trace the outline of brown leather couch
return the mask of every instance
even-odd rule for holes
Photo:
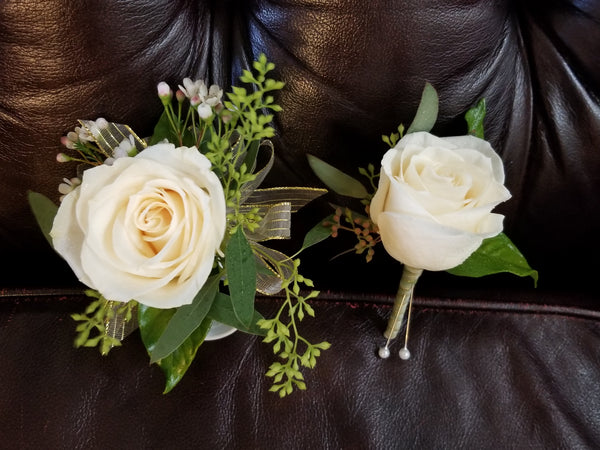
[[[462,1],[306,0],[138,0],[126,1],[6,0],[0,4],[0,256],[0,448],[270,448],[319,449],[474,448],[598,448],[600,444],[600,297],[597,286],[600,233],[600,2],[591,0]],[[205,343],[180,385],[163,396],[163,373],[150,364],[137,332],[104,358],[94,349],[74,349],[74,323],[68,315],[82,310],[87,301],[70,269],[49,247],[34,222],[25,195],[31,189],[58,201],[57,183],[73,169],[54,162],[61,138],[80,119],[105,118],[131,125],[141,136],[149,134],[162,108],[154,98],[158,80],[175,85],[186,75],[229,86],[261,51],[277,65],[277,76],[287,83],[278,100],[285,110],[276,117],[276,164],[267,182],[273,185],[321,185],[309,168],[304,154],[312,153],[350,173],[370,162],[378,163],[386,147],[380,137],[412,119],[425,81],[431,82],[440,93],[440,118],[433,131],[438,135],[465,134],[464,112],[484,96],[487,101],[486,137],[502,155],[512,199],[497,210],[506,215],[505,230],[541,275],[536,289],[530,280],[501,274],[475,280],[428,272],[417,284],[411,343],[413,359],[400,361],[395,343],[389,360],[376,357],[401,269],[381,248],[369,265],[358,255],[329,259],[347,247],[343,238],[331,239],[303,254],[302,272],[314,280],[322,295],[313,302],[317,318],[303,321],[303,332],[314,341],[326,339],[333,345],[305,375],[308,389],[282,399],[271,393],[264,372],[273,359],[272,350],[257,337],[238,332],[222,340]],[[330,194],[299,213],[294,220],[294,240],[281,246],[297,250],[304,233],[329,211],[328,201],[342,201]],[[257,298],[257,307],[267,315],[277,310],[278,298]]]

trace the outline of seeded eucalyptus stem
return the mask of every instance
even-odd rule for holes
[[[407,308],[412,298],[415,285],[423,271],[422,269],[417,269],[405,265],[403,269],[402,276],[396,296],[391,316],[388,322],[387,328],[383,335],[389,340],[395,339],[398,334],[405,316]]]

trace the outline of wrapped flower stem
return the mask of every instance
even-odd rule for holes
[[[405,265],[403,271],[398,291],[396,295],[391,317],[388,322],[387,328],[383,335],[389,340],[396,338],[398,334],[405,316],[407,308],[412,299],[414,288],[419,278],[423,271],[422,269],[417,269]]]

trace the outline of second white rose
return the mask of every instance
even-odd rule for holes
[[[440,138],[425,132],[407,134],[391,149],[383,157],[378,189],[370,205],[371,218],[377,224],[384,247],[391,256],[404,264],[415,268],[434,271],[448,270],[464,262],[481,244],[483,239],[495,236],[502,231],[503,216],[491,212],[496,205],[510,198],[510,194],[504,186],[504,171],[501,159],[494,151],[488,142],[470,135]]]
[[[126,302],[132,299],[155,308],[171,308],[191,303],[211,272],[215,254],[222,242],[226,225],[226,210],[223,190],[219,179],[211,170],[211,163],[196,148],[176,147],[171,144],[159,144],[147,148],[134,158],[118,158],[112,166],[102,165],[86,170],[80,186],[65,197],[58,210],[51,233],[55,250],[64,257],[80,280],[110,300]]]

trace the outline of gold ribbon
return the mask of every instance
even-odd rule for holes
[[[245,232],[248,240],[257,242],[274,239],[289,239],[291,232],[291,205],[288,201],[271,205],[256,206],[251,204],[247,204],[240,210],[252,210],[257,209],[257,213],[261,218],[258,228],[252,231]]]
[[[243,206],[254,192],[261,185],[265,178],[272,168],[274,163],[274,146],[270,140],[264,140],[259,145],[257,152],[257,160],[261,150],[266,149],[268,153],[268,158],[266,164],[254,174],[255,178],[242,186],[240,202]],[[253,166],[251,170],[256,169]]]
[[[82,126],[94,139],[94,141],[105,155],[112,157],[113,150],[121,144],[124,140],[128,140],[131,135],[134,139],[134,144],[138,152],[147,147],[147,143],[137,136],[129,126],[112,122],[108,122],[106,127],[99,128],[94,121],[84,120],[79,120],[79,122]]]
[[[104,325],[105,325],[106,334],[121,341],[131,333],[137,329],[138,325],[136,312],[138,307],[133,307],[131,318],[127,320],[126,316],[127,312],[119,312],[119,309],[123,308],[124,303],[115,301],[109,301],[108,304],[109,308],[114,312],[114,316],[110,319],[105,319]]]
[[[247,199],[245,203],[262,206],[267,206],[284,202],[290,203],[290,208],[292,213],[296,212],[308,203],[326,193],[328,190],[317,188],[291,187],[273,187],[275,188],[256,189]]]
[[[276,250],[264,246],[256,242],[251,243],[255,257],[257,270],[256,289],[259,292],[266,295],[274,295],[280,292],[281,288],[282,279],[287,279],[293,274],[293,262],[288,256]]]
[[[326,193],[325,189],[297,187],[281,187],[258,189],[274,164],[274,148],[271,141],[265,140],[259,146],[257,153],[268,151],[267,161],[263,167],[255,173],[255,179],[245,184],[242,189],[240,212],[248,212],[254,209],[261,218],[259,227],[246,235],[253,249],[257,266],[257,292],[268,295],[274,295],[281,291],[282,278],[289,278],[293,270],[293,263],[287,255],[259,244],[259,242],[275,239],[289,239],[291,235],[291,214],[297,211],[311,201]]]
[[[311,201],[324,194],[326,190],[314,188],[290,187],[282,187],[278,188],[256,189],[248,198],[239,210],[245,212],[256,209],[262,220],[257,230],[246,234],[249,239],[257,242],[274,239],[289,239],[291,236],[291,214],[297,211]]]
[[[259,145],[258,153],[265,148],[268,153],[268,158],[265,166],[255,173],[256,178],[243,186],[242,191],[240,212],[248,212],[255,208],[262,219],[258,229],[246,234],[249,240],[257,242],[274,239],[289,239],[291,235],[291,214],[297,211],[311,201],[326,193],[326,189],[295,187],[279,187],[262,189],[258,188],[274,165],[274,148],[271,141],[265,140]]]

